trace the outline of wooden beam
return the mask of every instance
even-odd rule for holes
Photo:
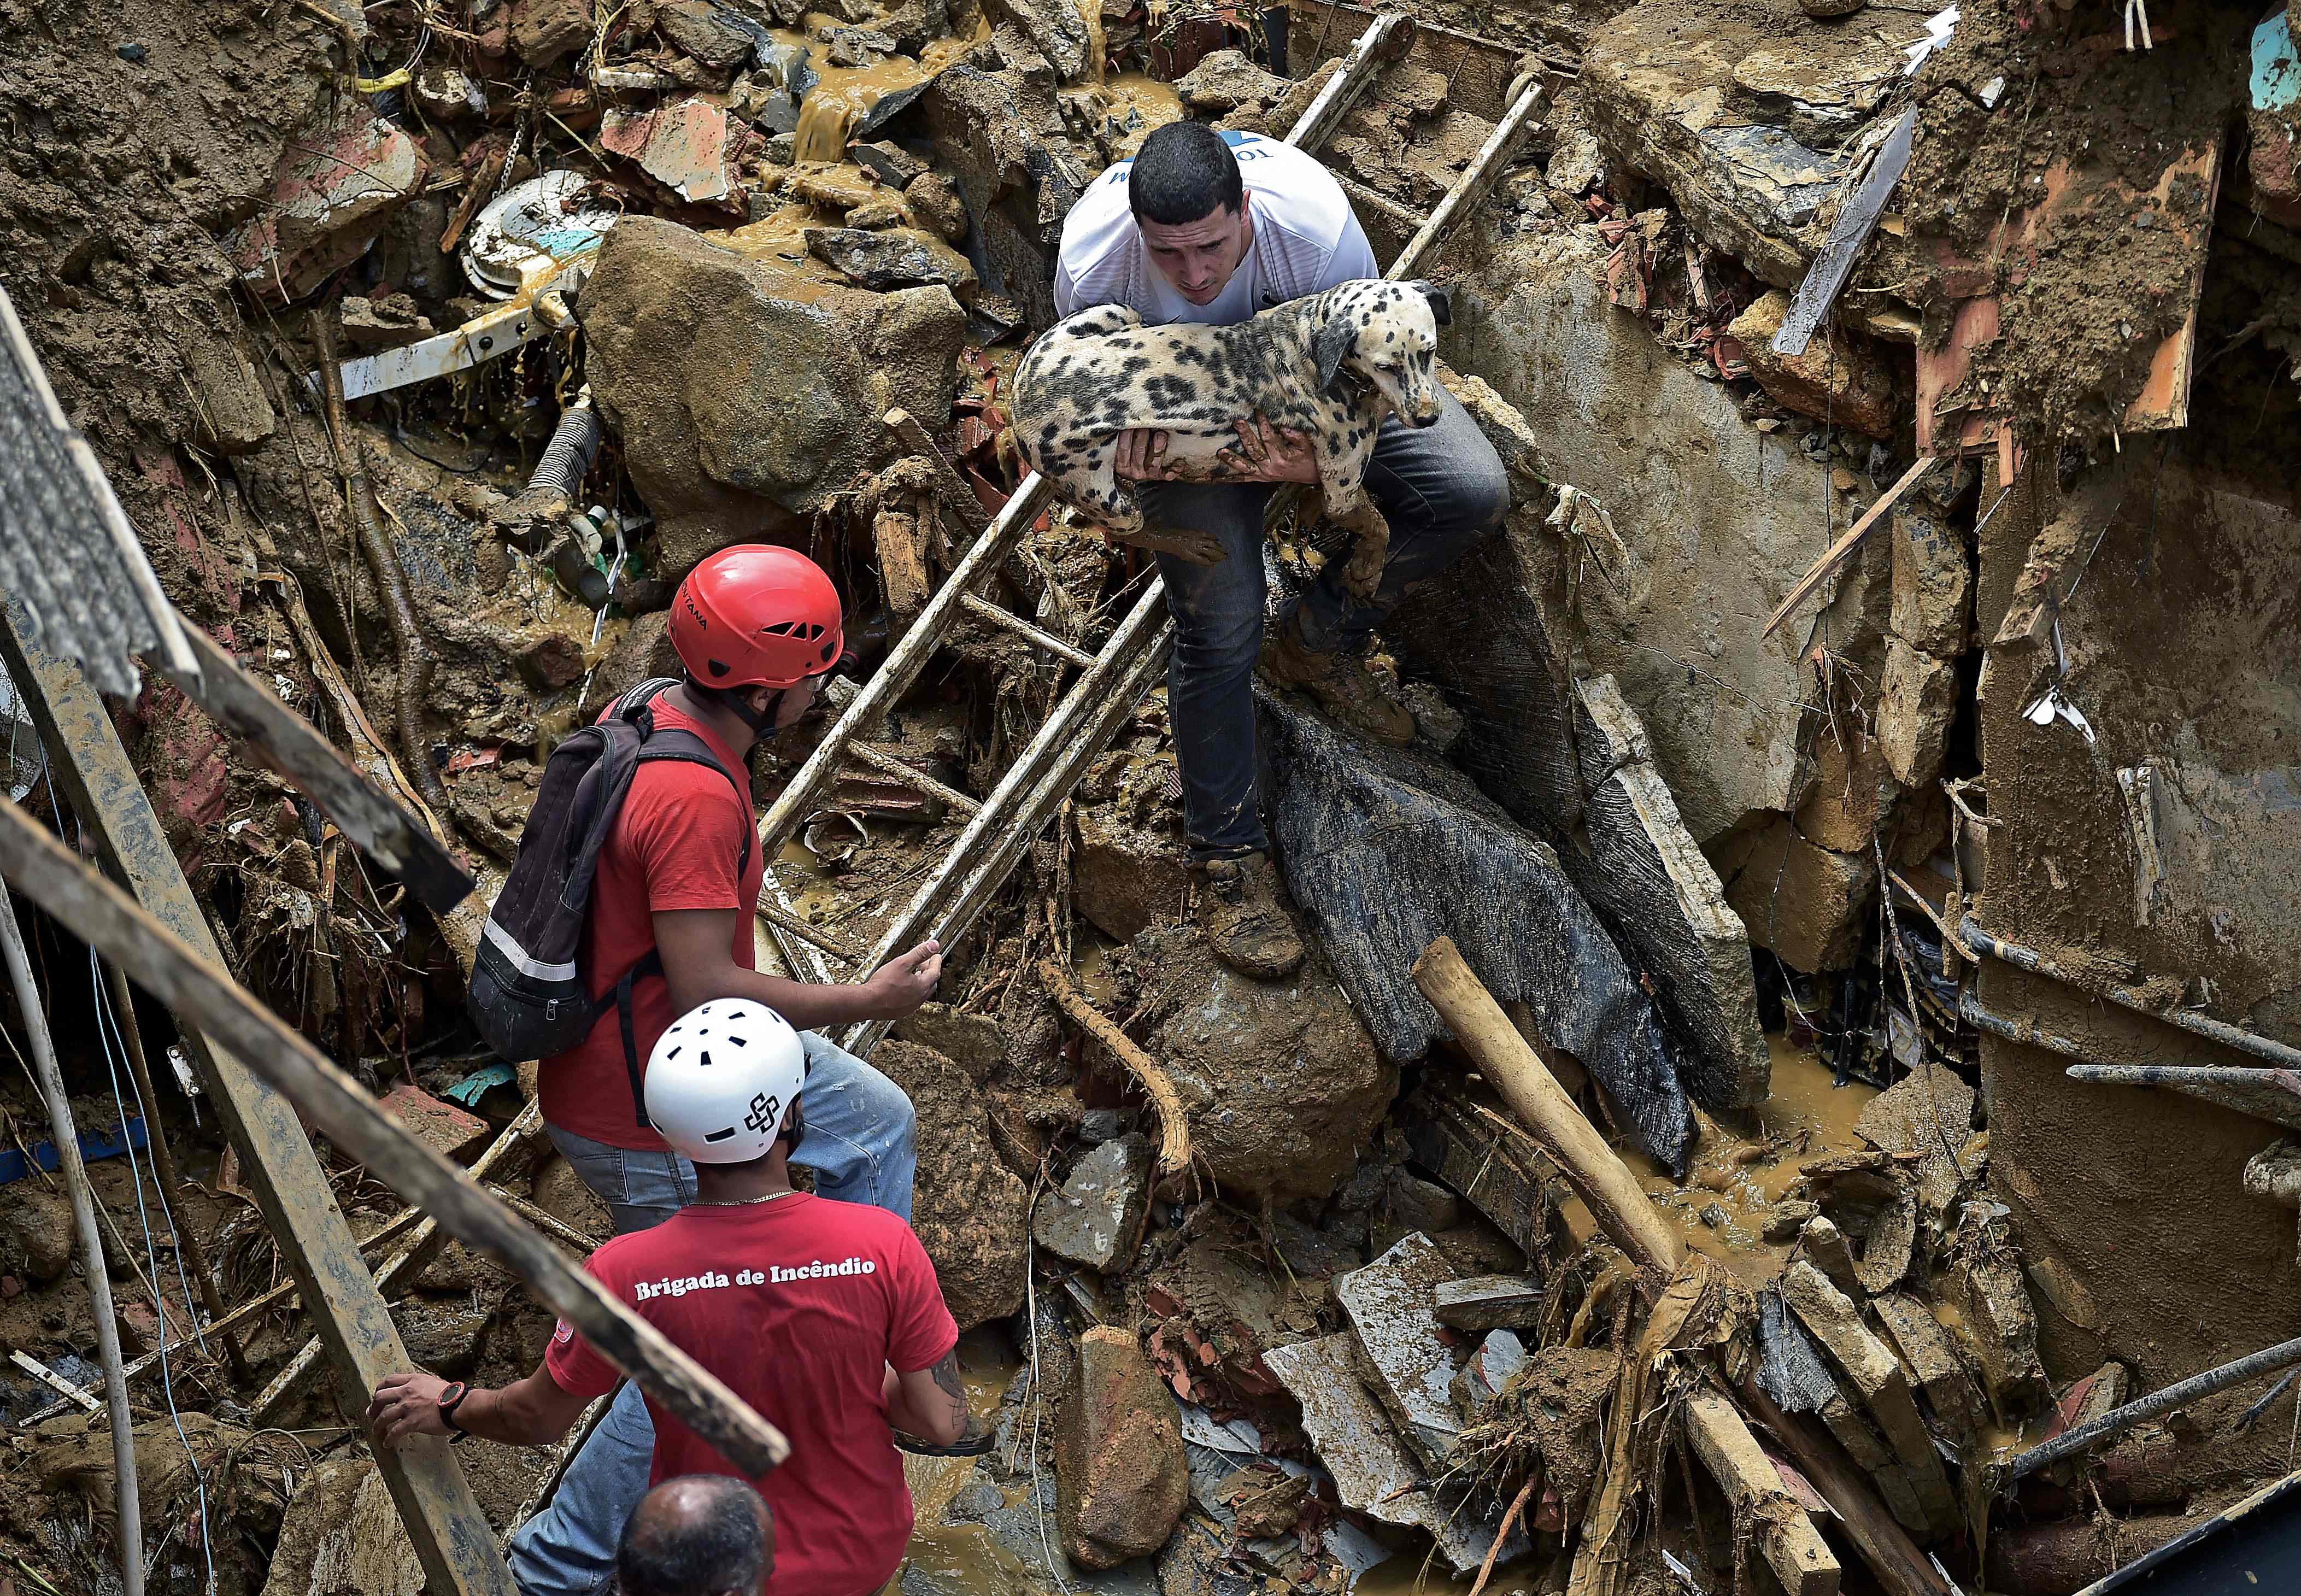
[[[1801,577],[1769,618],[1761,631],[1761,639],[1778,629],[1793,610],[1850,559],[1871,528],[1896,504],[1905,492],[1939,460],[1937,455],[1924,453]]]
[[[339,750],[188,618],[180,625],[197,666],[194,672],[159,667],[219,725],[245,742],[259,760],[317,804],[357,847],[406,883],[421,903],[438,915],[451,911],[475,890],[473,880],[434,839],[428,827],[367,781]]]
[[[1527,121],[1545,92],[1543,84],[1529,82],[1497,124],[1439,205],[1422,226],[1385,275],[1393,281],[1411,276],[1434,253],[1456,219],[1482,200],[1527,130]]]
[[[1413,19],[1397,12],[1377,14],[1360,35],[1337,71],[1318,94],[1285,140],[1313,155],[1332,135],[1382,66],[1402,57],[1411,44],[1417,25]]]
[[[101,954],[119,960],[146,990],[253,1060],[265,1079],[348,1153],[457,1238],[503,1263],[607,1358],[749,1475],[767,1474],[790,1454],[786,1439],[735,1393],[590,1275],[577,1269],[471,1176],[391,1119],[351,1077],[9,803],[0,806],[0,873]],[[492,1539],[482,1522],[481,1549],[491,1555]]]
[[[896,434],[908,451],[929,461],[937,488],[936,502],[953,514],[973,537],[979,537],[991,525],[991,518],[970,485],[958,472],[916,418],[900,406],[885,412],[883,423]]]
[[[226,1048],[212,1045],[180,1008],[181,1039],[228,1130],[266,1223],[327,1345],[340,1391],[362,1406],[377,1382],[410,1363],[383,1299],[375,1288],[293,1105]],[[151,917],[212,974],[225,968],[219,948],[106,711],[76,664],[30,647],[13,596],[0,606],[0,654],[41,731],[57,789],[77,814],[101,863],[151,910]],[[493,1552],[493,1533],[459,1466],[442,1441],[430,1441],[377,1458],[435,1596],[515,1596],[507,1569]],[[151,988],[140,957],[121,960],[130,977]],[[12,805],[6,819],[26,824]]]

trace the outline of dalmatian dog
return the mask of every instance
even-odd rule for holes
[[[1238,448],[1237,423],[1259,414],[1274,427],[1299,431],[1312,439],[1326,514],[1355,538],[1343,581],[1361,598],[1372,596],[1386,561],[1389,527],[1362,486],[1382,420],[1389,414],[1415,428],[1434,424],[1440,417],[1440,388],[1435,373],[1436,328],[1450,322],[1449,291],[1431,282],[1361,280],[1277,306],[1239,324],[1145,327],[1138,312],[1118,305],[1090,308],[1057,323],[1031,347],[1016,372],[1010,411],[1019,452],[1061,498],[1123,541],[1150,541],[1134,488],[1114,474],[1120,434],[1134,429],[1166,431],[1165,465],[1177,480],[1216,481],[1240,474],[1222,455]]]

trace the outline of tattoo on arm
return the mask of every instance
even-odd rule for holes
[[[955,1420],[963,1431],[970,1416],[966,1394],[958,1369],[955,1349],[932,1367],[931,1375],[935,1384],[945,1392],[950,1403]]]

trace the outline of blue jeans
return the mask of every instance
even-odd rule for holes
[[[651,1419],[637,1384],[624,1382],[598,1427],[576,1455],[548,1506],[515,1533],[506,1551],[521,1596],[596,1596],[613,1580],[615,1547],[626,1520],[648,1489],[654,1442]],[[802,1032],[809,1069],[801,1099],[802,1133],[790,1161],[816,1170],[817,1196],[880,1206],[909,1221],[916,1161],[915,1112],[905,1093],[882,1073],[812,1032]],[[613,1213],[618,1233],[648,1228],[668,1218],[695,1196],[694,1166],[674,1152],[638,1154],[546,1126],[556,1146]]]
[[[1183,785],[1185,826],[1193,861],[1268,849],[1256,790],[1258,765],[1252,678],[1265,625],[1264,508],[1272,489],[1268,485],[1159,483],[1142,485],[1146,519],[1155,524],[1199,529],[1217,538],[1228,556],[1214,565],[1199,565],[1166,553],[1157,556],[1176,633],[1168,671],[1169,707]],[[1448,567],[1500,524],[1510,504],[1508,477],[1496,452],[1461,405],[1442,389],[1442,417],[1428,428],[1410,429],[1392,416],[1383,422],[1364,482],[1391,529],[1387,563],[1373,599],[1359,600],[1342,585],[1343,559],[1332,560],[1298,602],[1302,642],[1321,652],[1363,653],[1376,627],[1412,585]]]

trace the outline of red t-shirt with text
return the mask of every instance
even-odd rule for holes
[[[720,773],[690,761],[657,759],[639,765],[598,862],[580,957],[593,1000],[607,998],[623,973],[655,947],[653,913],[692,909],[737,909],[731,953],[739,967],[757,968],[752,918],[765,864],[755,837],[745,863],[742,848],[752,821],[749,800]],[[631,1150],[662,1151],[667,1146],[653,1129],[639,1123],[616,1011],[611,1004],[579,1047],[543,1061],[538,1078],[542,1118],[577,1135]],[[666,983],[659,974],[635,982],[632,997],[635,1050],[642,1071],[653,1044],[674,1020]],[[706,726],[658,697],[650,706],[657,729],[679,728],[696,733],[738,781],[748,781],[748,769],[737,753]]]
[[[954,1348],[958,1334],[925,1249],[904,1221],[880,1207],[794,1194],[763,1204],[734,1207],[690,1206],[659,1226],[608,1241],[586,1263],[590,1273],[731,1388],[785,1434],[792,1450],[784,1465],[754,1482],[774,1513],[777,1553],[766,1596],[866,1596],[883,1587],[902,1561],[914,1513],[883,1401],[884,1366],[909,1373],[933,1366]],[[650,1484],[690,1474],[739,1475],[736,1466],[648,1397],[656,1436]],[[607,1393],[617,1383],[617,1371],[563,1320],[545,1356],[548,1373],[563,1390],[585,1399]]]

